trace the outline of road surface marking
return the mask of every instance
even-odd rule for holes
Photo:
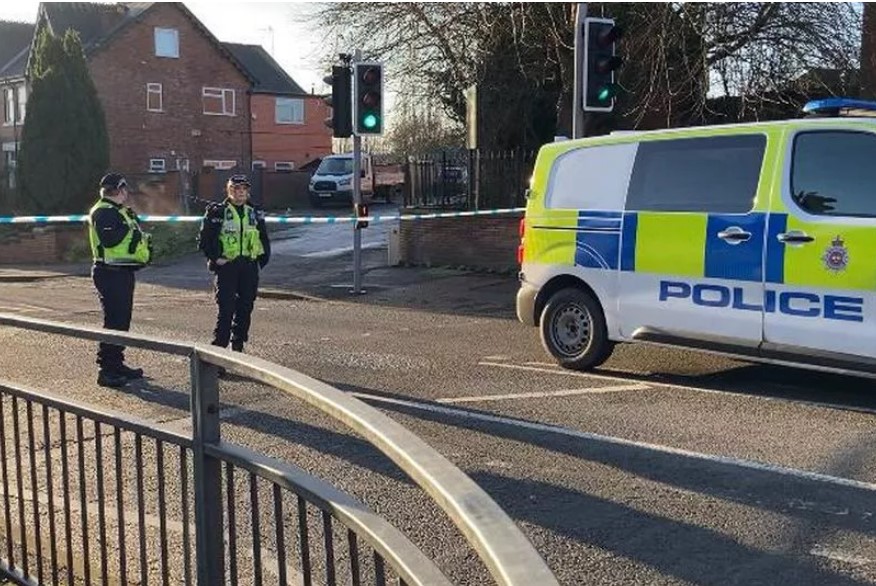
[[[613,372],[638,376],[653,376],[654,372],[613,367],[609,370]],[[528,366],[533,366],[548,367],[556,370],[562,368],[555,363],[535,362],[525,362],[524,364]],[[490,357],[485,357],[484,360],[493,362],[497,359]]]
[[[442,406],[431,403],[425,403],[379,396],[363,393],[351,393],[356,397],[370,402],[392,404],[429,412],[493,423],[602,443],[635,448],[648,451],[680,456],[707,462],[733,466],[832,485],[848,487],[876,493],[876,484],[872,483],[818,473],[732,457],[706,454],[683,449],[591,433],[564,427],[469,411],[464,409]]]
[[[853,565],[867,565],[874,561],[870,559],[862,556],[857,556],[852,554],[848,554],[838,551],[833,551],[821,545],[816,545],[810,550],[810,555],[821,557]]]
[[[653,387],[683,390],[700,393],[720,395],[740,396],[767,401],[782,402],[820,408],[827,408],[876,415],[876,408],[853,405],[845,405],[835,403],[778,397],[755,394],[745,394],[738,391],[705,388],[681,384],[653,381],[640,374],[631,374],[640,378],[639,382]],[[477,365],[501,368],[537,372],[550,374],[616,382],[631,382],[631,378],[607,375],[596,374],[565,370],[558,367],[552,368],[544,368],[532,366],[483,361]],[[772,387],[780,385],[784,388],[799,388],[785,385],[781,383],[767,383]]]
[[[437,400],[438,403],[445,403],[449,404],[456,403],[481,402],[524,399],[531,398],[547,398],[606,393],[629,391],[650,390],[649,386],[642,384],[629,384],[624,385],[578,389],[562,390],[558,391],[546,392],[513,393],[507,394],[475,396],[442,398]]]

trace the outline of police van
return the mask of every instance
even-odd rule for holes
[[[748,359],[836,372],[876,374],[876,117],[876,103],[836,98],[807,103],[808,117],[772,122],[627,133],[553,143],[543,146],[537,157],[521,229],[518,320],[538,328],[546,350],[564,367],[584,371],[606,361],[617,343],[644,342],[716,352]]]

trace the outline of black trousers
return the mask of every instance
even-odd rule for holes
[[[215,282],[215,297],[218,308],[218,313],[212,345],[227,347],[230,341],[233,349],[241,350],[248,339],[252,313],[258,289],[259,269],[257,262],[249,259],[239,258],[217,268]]]
[[[92,278],[102,307],[104,319],[103,328],[124,331],[129,331],[131,322],[135,281],[134,270],[130,268],[108,266],[96,264],[92,269]],[[104,370],[113,370],[124,364],[124,346],[100,343],[96,363]]]

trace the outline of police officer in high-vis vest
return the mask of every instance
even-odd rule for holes
[[[109,173],[100,180],[100,198],[90,211],[88,220],[89,236],[93,259],[92,276],[103,311],[104,317],[103,328],[125,331],[130,329],[135,283],[134,272],[150,263],[152,254],[151,237],[140,228],[136,214],[126,204],[128,197],[127,182],[123,176],[117,173]],[[99,367],[98,384],[102,386],[121,387],[129,381],[143,377],[143,369],[131,368],[124,364],[124,347],[101,342],[97,357]]]
[[[230,342],[232,350],[242,352],[248,339],[252,313],[259,283],[259,270],[267,265],[270,255],[270,245],[263,212],[249,202],[251,184],[245,175],[233,175],[226,184],[227,198],[222,202],[208,206],[201,226],[199,247],[207,257],[209,270],[215,273],[215,298],[219,309],[212,344],[225,348]]]

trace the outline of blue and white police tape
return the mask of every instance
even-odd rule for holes
[[[422,214],[403,214],[377,215],[359,218],[352,216],[297,216],[265,215],[265,223],[292,224],[337,224],[352,223],[358,221],[365,221],[373,223],[401,221],[413,221],[430,219],[504,215],[524,212],[526,208],[508,208],[500,209],[469,211],[441,212]],[[0,224],[44,224],[67,223],[79,223],[88,221],[88,215],[53,215],[49,216],[0,216]],[[140,222],[173,223],[200,222],[203,216],[161,215],[138,215]]]

